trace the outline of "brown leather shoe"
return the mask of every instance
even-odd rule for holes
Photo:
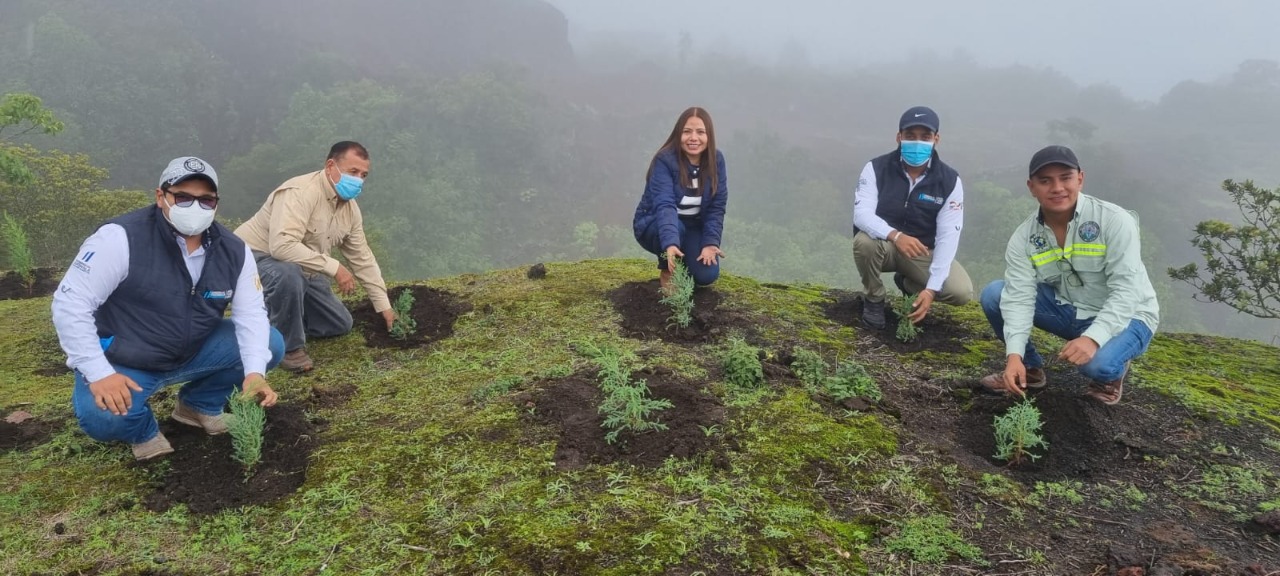
[[[980,382],[985,391],[991,393],[1002,394],[1007,392],[1004,383],[1004,372],[998,372],[983,377]],[[1047,386],[1047,376],[1042,368],[1030,368],[1026,370],[1027,377],[1025,383],[1027,388],[1032,389],[1039,389]]]
[[[175,452],[173,448],[162,433],[157,432],[156,436],[144,442],[131,445],[133,454],[138,461],[145,461]]]
[[[303,373],[312,370],[314,366],[313,362],[310,358],[305,349],[300,347],[292,351],[287,352],[281,361],[279,367],[294,373]]]
[[[1106,405],[1114,405],[1120,402],[1123,395],[1123,384],[1129,370],[1130,363],[1126,363],[1125,369],[1119,379],[1107,383],[1093,382],[1090,383],[1084,393],[1085,395],[1098,401]]]
[[[225,419],[225,414],[219,414],[215,416],[207,415],[199,412],[179,400],[171,416],[173,420],[190,426],[202,428],[208,435],[216,435],[226,433],[228,429]]]

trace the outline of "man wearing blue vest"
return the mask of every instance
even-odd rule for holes
[[[266,372],[280,361],[284,347],[282,335],[269,325],[255,262],[245,243],[213,219],[219,201],[217,175],[213,168],[198,158],[186,157],[174,159],[162,173],[153,205],[125,214],[106,223],[85,241],[54,296],[51,317],[75,380],[72,402],[82,430],[98,441],[122,441],[131,445],[134,457],[141,462],[173,452],[146,400],[166,385],[181,384],[172,418],[179,423],[201,428],[210,435],[228,431],[222,409],[228,397],[239,389],[269,408],[278,398],[265,379]],[[230,319],[223,317],[230,305]]]
[[[898,149],[869,161],[861,172],[854,205],[854,258],[864,286],[863,322],[872,328],[882,329],[886,326],[885,307],[886,291],[881,276],[885,272],[895,272],[895,282],[904,293],[916,295],[908,320],[915,323],[923,319],[935,301],[953,305],[963,305],[972,299],[972,283],[967,273],[955,259],[963,223],[963,186],[956,171],[941,161],[935,147],[939,140],[939,117],[930,107],[916,106],[901,115],[897,137]]]
[[[1074,152],[1065,146],[1049,146],[1037,152],[1030,161],[1028,188],[1041,207],[1014,231],[1006,247],[1006,278],[989,283],[980,296],[982,307],[997,336],[1006,342],[1005,371],[982,378],[981,385],[991,392],[1022,394],[1026,388],[1043,388],[1047,383],[1044,359],[1030,340],[1033,325],[1066,340],[1057,357],[1078,367],[1080,373],[1092,380],[1085,394],[1103,404],[1114,405],[1122,399],[1124,381],[1132,359],[1145,352],[1159,323],[1159,303],[1142,260],[1137,215],[1115,204],[1081,193],[1086,177]]]

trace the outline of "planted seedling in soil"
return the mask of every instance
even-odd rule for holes
[[[898,318],[898,323],[895,336],[902,342],[910,342],[914,341],[922,330],[909,320],[909,315],[914,312],[914,307],[915,297],[904,294],[900,296],[892,298],[892,306],[894,311]]]
[[[692,320],[692,311],[694,307],[693,295],[695,286],[693,279],[684,263],[677,261],[672,280],[672,289],[670,293],[665,295],[659,301],[671,308],[670,323],[680,328],[687,328]]]
[[[878,402],[883,398],[882,393],[876,382],[862,365],[851,360],[839,363],[834,375],[825,379],[826,392],[837,402],[856,397]]]
[[[1004,415],[997,416],[994,421],[997,453],[995,457],[1006,461],[1011,465],[1020,464],[1024,458],[1029,458],[1033,461],[1041,456],[1028,451],[1033,448],[1048,449],[1049,445],[1040,433],[1042,423],[1039,410],[1027,398],[1011,407]]]
[[[580,350],[594,361],[600,368],[598,375],[604,396],[598,411],[605,416],[602,426],[609,430],[605,436],[606,443],[612,444],[616,442],[620,433],[627,431],[638,433],[653,430],[666,430],[667,426],[650,418],[654,413],[674,406],[669,400],[652,398],[646,382],[638,379],[632,380],[630,369],[625,366],[626,358],[623,353],[609,346],[598,346],[589,343],[579,346]]]
[[[394,338],[401,340],[406,339],[416,331],[417,326],[416,321],[412,318],[411,313],[415,299],[410,290],[404,289],[400,294],[392,306],[397,318],[394,320],[389,334]]]
[[[29,247],[27,235],[21,224],[7,212],[4,212],[0,232],[8,249],[9,262],[14,272],[21,278],[29,293],[35,284],[34,263],[33,257]]]
[[[721,358],[726,380],[733,388],[740,390],[753,390],[760,387],[765,382],[762,364],[759,358],[759,349],[755,348],[739,337],[734,337],[729,340],[728,345],[722,354]]]
[[[227,419],[227,424],[232,441],[234,459],[245,467],[246,478],[252,475],[253,470],[260,460],[263,446],[263,431],[266,419],[265,409],[258,403],[256,396],[246,396],[238,392],[233,392],[228,401],[232,413]]]

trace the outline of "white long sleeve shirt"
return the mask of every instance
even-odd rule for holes
[[[940,291],[950,272],[951,265],[955,258],[963,225],[964,192],[961,180],[957,177],[955,187],[948,197],[948,205],[943,207],[936,217],[937,226],[929,277],[926,288],[936,292]],[[856,192],[853,218],[855,227],[874,238],[884,240],[895,229],[876,214],[879,196],[879,191],[873,163],[868,162],[862,170]],[[911,191],[927,177],[927,173],[912,182],[908,176]]]
[[[66,366],[83,374],[88,382],[95,382],[116,372],[106,357],[97,333],[95,312],[126,278],[129,270],[129,244],[126,231],[119,224],[106,224],[85,240],[54,295],[52,305],[52,318],[61,346],[68,357]],[[271,355],[269,347],[270,328],[255,260],[246,244],[244,264],[238,277],[231,312],[245,375],[256,373],[265,375]],[[206,253],[203,246],[188,254],[184,237],[175,237],[193,282],[198,282],[202,274]]]

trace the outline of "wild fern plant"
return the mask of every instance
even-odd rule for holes
[[[29,292],[35,284],[34,261],[29,247],[27,235],[20,222],[11,216],[8,212],[4,212],[0,228],[0,236],[3,236],[8,252],[9,262],[13,270],[22,280]]]
[[[667,426],[651,418],[657,412],[674,406],[669,400],[652,398],[646,382],[638,379],[632,379],[630,369],[625,365],[630,356],[612,347],[586,343],[578,345],[578,349],[595,362],[600,369],[597,375],[604,397],[598,411],[605,416],[602,426],[608,430],[605,436],[606,443],[616,443],[620,434],[625,431],[636,433],[655,430],[666,430]]]
[[[683,262],[677,262],[673,276],[673,289],[670,294],[666,294],[659,301],[671,308],[670,324],[682,328],[688,327],[692,320],[692,311],[694,307],[693,295],[695,286],[694,280]]]
[[[1026,457],[1035,460],[1041,456],[1028,451],[1034,448],[1048,449],[1049,445],[1040,433],[1042,425],[1040,411],[1032,403],[1028,397],[1012,407],[1004,414],[995,418],[994,425],[996,440],[996,458],[1007,461],[1011,465],[1020,464]]]
[[[892,304],[893,310],[898,318],[898,323],[895,335],[897,339],[903,342],[913,342],[923,330],[909,320],[908,316],[914,312],[915,297],[905,294],[900,296],[892,298]]]
[[[228,401],[232,413],[226,420],[233,447],[233,458],[245,468],[246,477],[250,476],[261,458],[263,442],[263,432],[266,420],[265,410],[254,396],[246,396],[238,392],[233,392]]]
[[[827,366],[821,355],[808,349],[797,348],[793,350],[793,358],[791,365],[792,371],[810,393],[820,392],[825,384]]]
[[[394,320],[389,334],[394,338],[401,340],[407,339],[412,334],[416,331],[416,321],[411,314],[415,298],[409,289],[403,289],[392,306],[397,318]]]
[[[739,337],[731,337],[721,357],[726,380],[733,388],[740,390],[753,390],[763,385],[765,381],[762,364],[759,357],[760,350]]]
[[[850,398],[856,397],[878,402],[883,398],[882,392],[876,382],[861,364],[851,360],[839,363],[834,375],[825,379],[826,392],[837,402]]]

